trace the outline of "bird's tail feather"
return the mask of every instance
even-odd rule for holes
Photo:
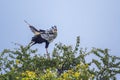
[[[27,25],[31,26],[25,19],[24,21]]]

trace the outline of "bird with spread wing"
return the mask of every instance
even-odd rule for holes
[[[57,27],[56,26],[52,26],[50,29],[46,30],[41,30],[43,29],[37,30],[34,26],[30,25],[26,20],[25,23],[27,23],[29,27],[34,34],[34,36],[32,38],[31,43],[30,41],[29,46],[32,46],[38,43],[38,44],[45,43],[45,45],[47,56],[48,54],[48,49],[49,43],[51,43],[57,36]]]

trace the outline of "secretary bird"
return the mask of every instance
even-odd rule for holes
[[[34,36],[32,38],[30,43],[29,44],[30,47],[36,44],[38,44],[45,43],[46,53],[47,53],[47,57],[50,58],[49,54],[48,53],[48,47],[51,42],[57,37],[57,27],[55,25],[51,27],[52,28],[45,30],[41,30],[43,29],[38,30],[33,26],[28,23],[28,22],[24,20],[25,23],[27,23],[29,27],[34,34]]]

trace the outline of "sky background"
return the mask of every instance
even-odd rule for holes
[[[1,0],[0,3],[0,24],[1,28],[0,33],[0,53],[3,49],[8,48],[14,48],[15,46],[10,42],[20,43],[18,44],[26,45],[30,42],[31,38],[33,35],[29,28],[24,22],[24,20],[27,20],[30,24],[34,25],[37,29],[47,29],[51,27],[53,25],[57,25],[58,29],[58,35],[54,42],[50,44],[49,50],[51,52],[53,48],[55,43],[61,42],[65,44],[69,44],[74,45],[77,36],[80,36],[81,47],[85,47],[90,48],[95,47],[104,49],[106,48],[110,49],[111,54],[115,55],[120,56],[120,46],[119,48],[120,42],[120,4],[120,0],[33,0],[5,0]],[[37,45],[32,48],[40,48],[41,53],[44,49],[44,44],[40,45]]]
[[[106,48],[110,49],[110,54],[118,56],[120,56],[120,5],[120,0],[1,0],[0,3],[0,51],[1,53],[3,49],[7,48],[12,49],[16,47],[12,42],[17,43],[24,45],[27,45],[30,41],[33,34],[30,30],[28,26],[24,23],[24,20],[27,20],[30,24],[34,25],[37,29],[47,29],[51,27],[52,25],[56,25],[58,28],[58,35],[56,39],[51,43],[49,48],[49,52],[52,52],[55,43],[61,42],[64,44],[74,45],[76,41],[76,37],[80,35],[80,43],[81,41],[80,47],[91,49],[93,47],[104,49]],[[38,49],[40,54],[45,52],[44,44],[40,44],[42,45],[35,45],[31,48],[34,49]]]

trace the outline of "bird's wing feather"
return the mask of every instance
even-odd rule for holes
[[[40,33],[35,27],[31,26],[29,26],[31,30],[35,35],[39,35]]]

